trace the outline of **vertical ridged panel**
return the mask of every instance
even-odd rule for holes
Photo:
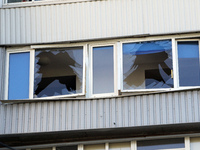
[[[4,134],[5,132],[6,123],[5,125],[6,122],[6,113],[5,108],[6,110],[5,106],[4,106],[0,104],[0,115],[1,123],[0,130],[0,134]]]
[[[200,18],[200,0],[120,0],[108,0],[106,1],[97,1],[77,3],[57,4],[38,6],[3,9],[0,10],[0,29],[1,33],[0,38],[0,44],[15,44],[38,43],[55,42],[64,41],[81,40],[118,37],[121,36],[128,36],[142,34],[159,34],[183,32],[194,31],[200,30],[200,20],[196,18]]]
[[[0,105],[0,117],[1,123],[0,130],[0,134],[23,133],[40,132],[44,132],[70,130],[95,129],[102,128],[125,127],[156,125],[173,124],[185,123],[200,122],[200,105],[199,101],[200,91],[191,91],[155,94],[117,98],[97,99],[62,101],[37,102],[14,104]]]
[[[5,79],[4,80],[5,68],[5,63],[6,53],[5,48],[1,47],[0,48],[0,99],[3,99],[4,93],[4,81]]]

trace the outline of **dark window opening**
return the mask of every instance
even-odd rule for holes
[[[138,89],[162,88],[172,88],[173,86],[172,69],[172,54],[171,41],[169,40],[166,40],[162,41],[153,41],[147,42],[127,43],[123,44],[123,90]]]
[[[35,55],[35,68],[34,93],[34,97],[41,97],[50,96],[63,95],[79,93],[82,93],[82,89],[83,67],[83,51],[82,47],[77,47],[75,48],[56,49],[46,50],[48,49],[42,50],[36,50]]]
[[[79,148],[76,146],[64,146],[60,147],[56,147],[56,150],[77,150]]]
[[[181,148],[185,148],[184,139],[182,138],[178,138],[174,139],[166,139],[154,140],[138,141],[137,144],[137,150],[155,150],[170,149]]]

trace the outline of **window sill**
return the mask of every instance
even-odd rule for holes
[[[121,91],[121,94],[123,95],[116,96],[112,95],[103,97],[96,97],[86,98],[82,96],[86,96],[84,94],[76,96],[75,95],[70,97],[52,97],[38,98],[32,99],[14,100],[0,100],[1,103],[6,104],[23,103],[43,102],[58,101],[64,101],[81,100],[92,100],[103,99],[114,98],[118,98],[134,96],[148,95],[153,94],[169,93],[172,92],[182,92],[187,91],[200,90],[200,86],[196,87],[183,87],[175,89],[169,89],[156,91],[156,90],[147,91],[143,90],[139,91],[131,91],[127,92]]]
[[[181,92],[191,90],[200,90],[200,86],[194,86],[196,87],[192,86],[189,86],[187,87],[172,88],[160,89],[149,89],[133,90],[125,90],[121,91],[121,95],[124,96],[138,95],[149,94],[157,94],[161,93],[176,92]]]
[[[86,2],[97,1],[95,0],[45,0],[47,1],[43,0],[45,1],[37,1],[29,2],[25,2],[11,3],[3,4],[3,7],[1,8],[8,8],[23,7],[28,7],[35,6],[48,5],[61,4],[76,3],[82,2]]]

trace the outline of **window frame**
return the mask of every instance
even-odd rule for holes
[[[33,99],[33,92],[34,86],[33,88],[34,82],[34,61],[33,57],[34,59],[34,54],[35,54],[33,49],[28,48],[16,49],[15,50],[11,48],[12,49],[7,49],[6,56],[6,69],[5,73],[6,71],[5,82],[5,92],[4,96],[8,101],[8,96],[9,80],[9,63],[10,59],[9,58],[10,54],[18,53],[22,53],[29,52],[30,54],[29,70],[29,99]]]
[[[174,82],[174,88],[177,89],[189,89],[196,88],[200,87],[200,86],[180,86],[179,77],[179,69],[178,54],[178,42],[198,42],[199,50],[199,67],[200,65],[200,39],[195,38],[193,39],[189,39],[185,38],[187,39],[179,39],[175,40],[175,44],[176,44],[174,55],[175,55],[175,59],[173,58],[174,59],[176,63],[175,68],[176,66],[176,70],[174,72],[174,76],[176,76],[176,80],[175,81],[177,82]]]
[[[89,47],[89,66],[88,64],[89,70],[88,68],[89,72],[89,80],[90,78],[89,82],[88,80],[90,89],[89,92],[89,97],[95,98],[96,97],[104,97],[117,96],[117,94],[118,86],[117,88],[118,82],[118,69],[117,58],[118,60],[117,55],[117,47],[116,42],[112,43],[96,44],[90,44]],[[98,47],[105,47],[107,46],[112,46],[113,48],[113,67],[114,71],[113,69],[114,77],[114,83],[113,88],[114,86],[114,92],[110,93],[103,93],[97,94],[93,94],[93,48]]]
[[[175,51],[173,47],[173,44],[174,42],[172,38],[149,38],[151,39],[141,40],[143,39],[137,40],[132,40],[120,42],[120,48],[121,46],[120,51],[121,51],[120,55],[121,55],[120,61],[121,67],[120,67],[121,72],[120,83],[121,92],[124,93],[131,93],[129,92],[134,93],[147,92],[164,91],[168,91],[176,88],[175,87],[175,86],[171,88],[160,88],[144,89],[133,89],[125,90],[123,86],[123,44],[131,43],[144,42],[158,41],[167,40],[171,40],[172,45],[171,49],[172,47],[172,65],[173,71],[172,71],[174,75],[174,71],[175,66],[174,66],[175,64],[173,63],[174,61],[173,55],[174,57],[173,51]],[[173,77],[173,85],[174,83],[174,76]]]
[[[183,90],[200,88],[200,86],[179,86],[179,77],[178,54],[178,42],[198,41],[199,47],[199,60],[200,58],[200,39],[196,38],[192,39],[189,37],[165,37],[150,37],[146,39],[142,38],[143,39],[126,39],[114,40],[106,41],[98,43],[98,41],[77,43],[65,44],[59,44],[37,45],[33,45],[21,47],[13,47],[7,48],[6,53],[6,63],[5,84],[4,99],[8,99],[8,88],[9,54],[11,53],[30,52],[30,61],[29,94],[29,99],[47,99],[65,97],[70,97],[85,96],[85,98],[109,97],[118,96],[122,94],[125,95],[129,93],[134,93],[138,94],[145,93],[170,91]],[[136,89],[124,90],[123,87],[123,44],[126,43],[142,42],[155,41],[160,41],[163,40],[171,40],[172,48],[172,60],[173,76],[173,80],[174,88],[168,88]],[[56,48],[79,47],[83,47],[83,72],[82,89],[82,93],[76,94],[63,95],[43,97],[37,98],[33,98],[34,86],[34,70],[35,50],[37,49]],[[93,67],[92,69],[93,63],[93,48],[98,47],[105,47],[108,46],[113,46],[113,54],[114,76],[114,93],[107,93],[93,94]]]
[[[180,39],[179,39],[176,37],[167,37],[165,38],[150,38],[145,40],[141,39],[137,40],[125,40],[121,42],[120,43],[120,70],[121,74],[120,75],[120,88],[122,93],[136,93],[157,92],[178,90],[182,90],[191,89],[200,88],[200,86],[180,86],[179,83],[179,76],[178,51],[178,42],[182,42],[197,41],[199,44],[199,60],[200,58],[200,39],[196,38],[192,39],[189,38],[191,37],[184,37]],[[171,40],[172,44],[172,62],[173,72],[172,70],[173,81],[174,87],[172,88],[166,88],[148,89],[138,89],[124,90],[123,87],[123,44],[129,43],[144,42],[155,41],[159,41],[162,40]]]
[[[74,97],[81,96],[85,95],[85,78],[86,74],[85,65],[86,46],[84,45],[74,45],[72,46],[62,46],[64,47],[57,46],[58,50],[59,48],[76,47],[83,47],[83,69],[82,86],[82,92],[77,94],[73,94],[63,95],[52,96],[42,97],[34,98],[34,78],[35,60],[35,50],[40,48],[36,48],[34,49],[29,47],[19,48],[8,48],[6,52],[6,61],[5,80],[5,84],[4,99],[8,100],[8,96],[9,78],[9,58],[10,54],[17,53],[30,52],[30,56],[29,79],[29,98],[27,99],[48,99],[57,98],[70,97]],[[54,47],[49,47],[49,49],[52,49]],[[42,49],[41,47],[40,49]]]

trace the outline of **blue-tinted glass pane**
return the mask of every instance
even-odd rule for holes
[[[182,139],[167,139],[155,140],[139,141],[137,143],[137,150],[155,150],[170,149],[181,148],[185,148],[184,139],[180,138]]]
[[[93,94],[106,93],[113,93],[114,91],[114,65],[113,52],[113,48],[112,46],[108,46],[106,47],[97,47],[93,48]]]
[[[29,98],[29,73],[30,53],[28,52],[24,52],[26,53],[11,53],[9,57],[9,78],[8,95],[8,99],[25,99]]]
[[[36,50],[35,55],[35,67],[34,88],[34,97],[40,97],[55,96],[62,95],[75,94],[82,93],[82,89],[83,69],[83,48],[81,47],[76,47],[72,48],[52,49],[50,49]]]
[[[173,87],[173,80],[171,75],[172,65],[172,54],[171,41],[169,40],[165,40],[161,41],[140,42],[132,43],[127,43],[123,44],[123,90],[140,89],[161,88],[169,88]]]
[[[178,56],[179,74],[179,85],[182,86],[199,86],[200,84],[200,74],[199,69],[200,71],[199,64],[199,49],[198,42],[192,41],[188,42],[178,42]]]

